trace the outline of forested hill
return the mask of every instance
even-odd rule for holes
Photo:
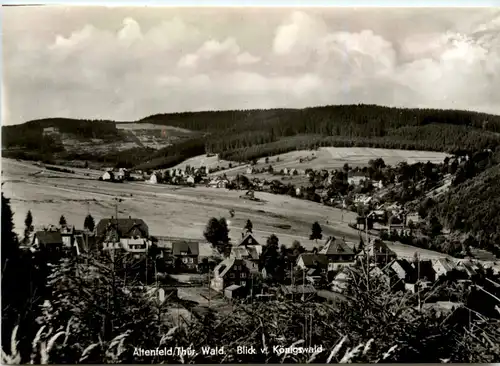
[[[474,112],[451,110],[393,108],[371,105],[340,105],[293,109],[246,110],[228,111],[192,112],[161,114],[150,116],[135,122],[146,126],[155,125],[166,125],[204,133],[205,139],[201,147],[207,152],[219,153],[225,159],[244,161],[301,148],[314,148],[320,146],[365,146],[389,148],[443,151],[455,153],[489,148],[493,149],[500,144],[500,116]],[[3,147],[17,146],[25,139],[24,132],[33,129],[38,130],[56,124],[59,129],[70,128],[79,135],[86,137],[94,136],[120,139],[119,134],[116,130],[116,124],[110,121],[90,121],[54,119],[29,122],[19,126],[4,127]],[[167,165],[176,160],[171,157],[178,154],[173,146],[155,152],[149,161],[154,158],[155,166]],[[200,148],[199,138],[193,146],[193,153],[199,154]],[[191,154],[186,148],[186,141],[183,141],[183,157]],[[111,160],[119,163],[121,154],[115,154]],[[129,156],[127,164],[139,164],[145,161],[131,161]],[[163,163],[161,157],[169,157]],[[139,156],[144,159],[144,154],[133,154]]]
[[[280,135],[309,134],[337,135],[345,133],[362,134],[369,132],[378,135],[383,135],[384,131],[409,126],[422,126],[432,124],[446,124],[472,127],[489,131],[500,133],[500,116],[468,111],[450,110],[396,108],[373,105],[362,105],[341,105],[314,107],[299,109],[272,109],[264,110],[260,109],[248,110],[193,112],[162,114],[153,115],[143,119],[139,122],[169,125],[192,130],[204,131],[265,130]]]
[[[487,148],[494,148],[500,142],[500,116],[474,112],[451,110],[393,108],[371,105],[339,105],[294,109],[247,110],[233,111],[191,112],[154,115],[139,121],[145,123],[164,124],[188,129],[208,132],[212,134],[206,146],[210,152],[221,153],[223,158],[237,160],[248,160],[275,153],[290,151],[300,146],[304,148],[313,148],[319,146],[367,146],[389,148],[432,150],[454,152]]]

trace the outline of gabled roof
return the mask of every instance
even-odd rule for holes
[[[398,266],[408,275],[414,273],[415,269],[411,264],[411,263],[404,259],[397,259],[393,261],[391,267]]]
[[[326,256],[327,255],[321,254],[307,253],[303,253],[301,254],[300,254],[297,260],[303,259],[302,260],[303,262],[306,267],[310,267],[314,265],[315,261],[316,261],[322,266],[327,266],[328,264],[328,260]]]
[[[242,247],[233,247],[232,246],[230,255],[236,259],[243,259],[249,257],[249,254],[246,248]]]
[[[450,260],[446,258],[440,258],[436,260],[435,263],[439,264],[447,271],[451,271],[455,268],[455,264]]]
[[[251,233],[247,233],[241,240],[238,245],[238,246],[257,245],[261,245],[255,239]]]
[[[199,243],[195,242],[181,241],[177,241],[172,243],[172,251],[173,255],[182,255],[183,251],[187,253],[187,255],[199,255]]]
[[[62,237],[60,232],[58,231],[38,231],[35,233],[35,237],[38,238],[39,243],[43,245],[47,245],[62,244]]]
[[[353,255],[355,254],[353,250],[343,241],[337,239],[333,237],[330,237],[324,247],[320,252],[319,250],[319,254],[332,255]]]
[[[149,235],[149,229],[146,223],[142,219],[134,218],[119,218],[118,220],[114,218],[107,218],[100,220],[96,227],[96,232],[98,237],[104,237],[109,230],[117,231],[120,237],[131,237],[139,234],[146,237]]]
[[[231,258],[227,258],[217,265],[214,269],[214,275],[218,277],[224,277],[237,262],[241,262],[242,261],[238,261],[233,257],[229,257]]]
[[[368,253],[370,256],[379,255],[396,256],[396,253],[389,248],[388,247],[386,243],[379,239],[375,239],[370,242],[365,249]]]

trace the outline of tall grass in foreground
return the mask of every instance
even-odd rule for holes
[[[407,362],[500,362],[500,322],[461,307],[451,314],[443,315],[423,310],[418,304],[427,300],[418,294],[393,293],[387,284],[358,270],[351,270],[352,285],[345,295],[349,300],[335,305],[306,302],[279,302],[244,304],[234,304],[232,311],[226,314],[209,310],[207,314],[194,320],[184,320],[177,324],[167,316],[166,307],[177,305],[173,298],[161,305],[129,285],[134,279],[123,277],[131,271],[121,272],[103,258],[89,258],[89,261],[66,260],[57,265],[49,279],[53,298],[43,307],[39,320],[40,328],[28,348],[32,350],[22,354],[18,327],[14,328],[11,337],[10,350],[2,350],[2,362],[6,364],[87,363],[298,363]],[[134,356],[135,346],[147,349],[179,347],[194,349],[194,354],[159,357]],[[274,347],[311,347],[322,346],[322,351],[315,354],[278,354],[270,351]],[[207,356],[199,353],[202,346],[223,346],[227,349],[224,355]],[[236,346],[252,346],[259,350],[268,347],[269,353],[260,352],[256,355],[237,354]]]

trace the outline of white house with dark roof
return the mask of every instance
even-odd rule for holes
[[[192,241],[174,241],[172,244],[172,253],[176,260],[176,266],[178,264],[183,267],[189,270],[196,270],[198,265],[199,259],[199,243]]]
[[[320,254],[325,255],[328,261],[328,271],[336,271],[345,266],[355,265],[355,253],[344,240],[340,240],[333,237],[329,237],[324,247],[317,253]]]
[[[456,265],[450,259],[446,258],[440,258],[431,262],[434,270],[436,274],[436,278],[438,278],[442,276],[445,276],[456,268]]]
[[[328,269],[328,259],[326,255],[317,253],[303,253],[298,256],[296,266],[301,269],[305,271],[314,270],[318,270],[325,273]]]
[[[36,248],[44,249],[53,252],[58,252],[62,250],[63,246],[63,240],[60,231],[52,230],[44,230],[42,231],[38,231],[34,234],[33,239],[32,246]]]

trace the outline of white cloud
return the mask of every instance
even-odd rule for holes
[[[195,14],[188,18],[184,12],[166,19],[155,17],[159,9],[151,9],[147,15],[134,13],[116,19],[113,27],[89,16],[77,27],[54,18],[51,23],[46,12],[43,31],[30,31],[32,24],[17,29],[7,10],[3,15],[8,21],[4,31],[4,70],[2,119],[7,118],[8,123],[19,123],[30,119],[54,116],[104,118],[123,120],[137,119],[153,113],[204,109],[295,107],[342,103],[376,103],[390,105],[475,109],[500,113],[500,27],[498,14],[483,16],[484,21],[465,27],[453,27],[450,14],[442,15],[446,26],[438,27],[441,14],[436,11],[426,27],[411,26],[411,17],[398,23],[405,31],[387,26],[400,21],[396,15],[372,13],[380,25],[373,28],[374,20],[353,26],[346,15],[336,15],[335,9],[318,12],[300,11],[282,14],[281,19],[264,11],[246,14],[246,23],[234,12],[220,15],[215,23]],[[257,24],[259,29],[258,36],[253,30]]]
[[[254,64],[260,61],[260,58],[253,55],[247,52],[242,52],[244,53],[239,54],[236,59],[237,63],[241,65]]]

